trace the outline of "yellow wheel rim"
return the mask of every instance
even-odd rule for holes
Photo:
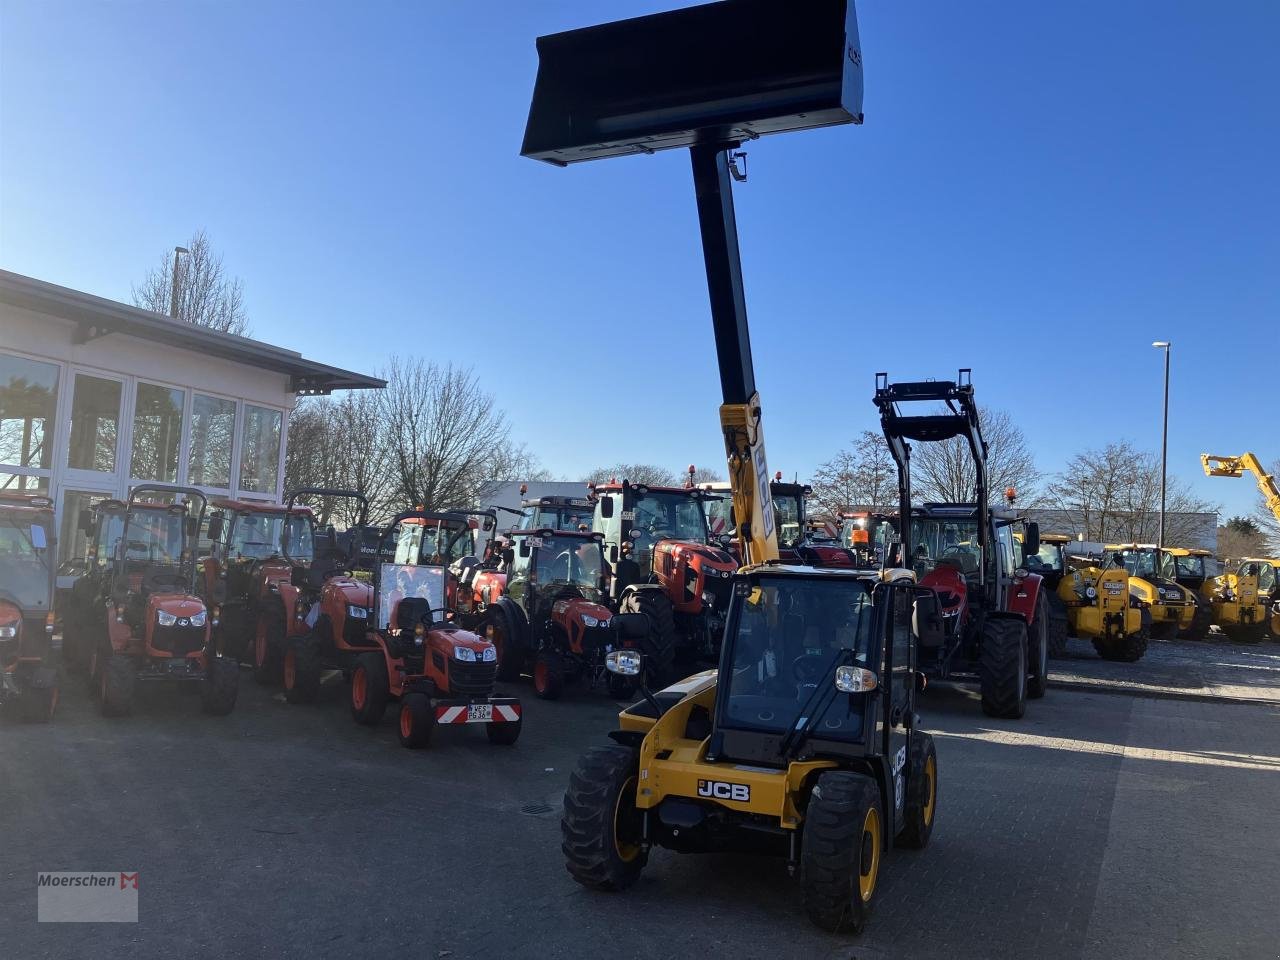
[[[618,793],[613,822],[613,836],[615,849],[620,859],[625,862],[632,862],[640,853],[640,847],[638,843],[630,843],[623,841],[620,835],[620,829],[625,820],[635,815],[635,799],[636,777],[632,776],[625,781]]]
[[[923,811],[923,818],[926,826],[931,825],[933,819],[936,796],[936,763],[934,755],[927,756],[924,772],[926,782],[926,800]]]
[[[873,806],[867,810],[862,829],[862,842],[860,848],[860,871],[858,881],[859,893],[863,902],[869,902],[875,890],[881,854],[881,824],[878,810]]]

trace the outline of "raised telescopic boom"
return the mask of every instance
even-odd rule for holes
[[[1246,452],[1237,457],[1201,454],[1202,465],[1207,476],[1241,478],[1246,471],[1253,474],[1268,508],[1280,522],[1280,490],[1273,476],[1265,471],[1257,457],[1252,452]]]
[[[807,0],[803,3],[780,3],[775,0],[727,0],[538,38],[539,68],[521,154],[556,165],[684,147],[690,150],[723,399],[720,414],[741,554],[747,565],[775,560],[779,557],[762,424],[762,407],[754,376],[732,194],[732,179],[745,179],[745,157],[731,153],[744,142],[768,134],[862,121],[862,61],[853,0]]]

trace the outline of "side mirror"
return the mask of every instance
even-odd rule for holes
[[[93,513],[91,509],[83,508],[79,510],[78,519],[78,529],[87,535],[91,535],[93,531]]]
[[[222,516],[212,516],[209,521],[207,533],[207,537],[210,541],[217,542],[221,541],[223,530],[223,520]]]
[[[308,575],[308,569],[298,566],[291,567],[290,582],[293,587],[301,589],[307,585]]]
[[[506,548],[501,553],[502,562],[506,565],[509,566],[514,562],[514,551],[510,548]]]
[[[878,677],[873,671],[860,667],[847,665],[837,667],[834,679],[834,683],[837,690],[847,693],[865,693],[873,691],[879,686]]]
[[[614,512],[613,507],[613,498],[609,496],[605,496],[599,500],[600,513],[603,518],[608,519],[612,517]]]
[[[1023,554],[1024,558],[1038,554],[1041,546],[1039,523],[1035,522],[1029,522],[1025,525],[1023,541]]]
[[[523,558],[528,558],[531,554],[531,549],[527,538],[522,537],[519,541],[518,547],[519,555]]]
[[[198,517],[186,517],[184,520],[184,526],[186,537],[190,540],[198,539],[200,522]]]
[[[945,635],[940,606],[936,593],[929,588],[917,588],[914,605],[912,629],[918,644],[922,648],[932,650],[940,648],[944,643]]]

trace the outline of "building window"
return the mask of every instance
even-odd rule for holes
[[[246,404],[241,445],[241,463],[239,488],[244,491],[274,495],[277,489],[282,420],[281,411]]]
[[[50,479],[46,476],[12,473],[0,469],[0,492],[13,493],[47,493]]]
[[[105,493],[67,490],[63,492],[63,505],[58,546],[59,562],[68,565],[59,571],[60,575],[79,575],[85,571],[88,542],[86,535],[79,525],[79,514],[82,509],[90,509],[96,504],[110,498]],[[101,565],[108,559],[100,556],[97,562]]]
[[[70,469],[109,473],[116,470],[116,454],[122,384],[118,381],[78,373],[74,380],[68,465]]]
[[[235,424],[235,401],[196,394],[194,398],[191,427],[189,481],[192,485],[229,489],[230,483],[232,446]]]
[[[183,390],[138,382],[133,424],[133,448],[130,474],[134,479],[172,483],[177,481],[179,456],[185,395]]]
[[[52,463],[52,446],[60,368],[54,365],[0,353],[0,463],[19,469],[49,470]],[[25,489],[6,483],[4,489]]]

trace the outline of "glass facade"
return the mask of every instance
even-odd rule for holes
[[[282,418],[281,412],[277,410],[246,404],[242,429],[241,450],[240,489],[246,492],[275,494],[278,481],[279,459],[281,444]]]
[[[52,443],[57,403],[60,369],[57,365],[15,356],[0,354],[0,465],[23,468],[48,470],[52,464]]]
[[[189,481],[192,485],[225,488],[230,488],[232,452],[235,431],[236,401],[197,394],[194,397],[191,423]]]
[[[67,466],[71,469],[114,474],[119,430],[119,417],[123,384],[117,380],[97,377],[81,373],[75,376],[71,410],[70,439]]]
[[[142,382],[137,384],[133,424],[133,449],[130,476],[135,479],[169,483],[177,482],[185,396],[184,390]]]

